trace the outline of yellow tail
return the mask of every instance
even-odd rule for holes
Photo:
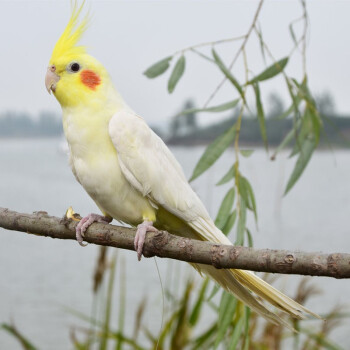
[[[191,264],[196,270],[209,276],[226,290],[231,293],[257,313],[272,323],[283,325],[291,329],[293,329],[288,322],[277,314],[268,309],[252,292],[262,299],[268,302],[272,305],[285,312],[295,318],[300,319],[306,318],[303,313],[307,313],[317,318],[321,319],[321,317],[293,300],[276,289],[251,272],[247,271],[232,269],[221,269],[219,270],[212,266],[199,264]]]
[[[213,266],[200,264],[191,264],[201,273],[205,273],[214,280],[226,290],[234,295],[253,310],[268,320],[274,323],[281,324],[289,328],[292,328],[286,321],[277,314],[268,309],[259,299],[260,298],[295,318],[300,319],[305,318],[304,313],[309,314],[317,318],[321,319],[321,317],[306,308],[273,287],[250,271],[246,271],[235,269],[217,269]],[[201,220],[196,222],[191,223],[190,226],[210,241],[223,244],[232,244],[224,234],[215,226],[213,222]],[[252,293],[255,293],[259,298]]]

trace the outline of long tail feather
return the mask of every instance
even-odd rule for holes
[[[226,290],[231,293],[248,306],[253,310],[266,319],[275,324],[281,324],[293,330],[289,323],[277,314],[272,312],[260,302],[259,303],[258,299],[233,276],[233,270],[219,270],[214,267],[207,265],[197,264],[194,266],[199,272],[204,273],[210,277],[220,285]]]
[[[253,293],[254,293],[265,301],[295,318],[300,319],[305,318],[304,313],[309,314],[317,318],[321,319],[321,317],[298,303],[267,283],[250,271],[246,271],[234,269],[218,269],[208,265],[196,264],[194,267],[200,272],[207,274],[224,288],[250,307],[259,314],[274,323],[279,323],[291,328],[289,324],[275,313],[271,311],[256,298]],[[203,237],[212,242],[224,244],[232,244],[226,236],[216,227],[212,221],[200,219],[190,223],[190,226]]]

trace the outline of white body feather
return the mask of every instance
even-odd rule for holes
[[[78,116],[72,111],[66,111],[64,119],[64,128],[70,148],[72,169],[76,177],[103,212],[120,221],[135,225],[145,220],[155,221],[156,226],[157,209],[161,207],[183,221],[196,232],[200,239],[223,244],[232,244],[228,238],[215,226],[202,203],[188,183],[178,162],[163,142],[147,125],[142,118],[138,116],[125,106],[110,118],[106,117],[106,111],[92,115],[88,110]],[[319,317],[263,281],[252,272],[237,270],[218,270],[211,266],[192,264],[196,269],[207,274],[226,289],[263,316],[273,322],[288,325],[285,321],[265,307],[250,291],[255,293],[273,305],[297,318],[303,318],[302,311]]]

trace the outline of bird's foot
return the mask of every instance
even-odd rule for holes
[[[78,242],[81,246],[85,246],[88,245],[83,243],[83,242],[85,234],[86,231],[91,224],[95,222],[105,223],[109,223],[113,220],[112,218],[108,216],[104,216],[92,213],[90,213],[85,217],[81,219],[76,227],[76,238]]]
[[[134,245],[135,249],[137,252],[137,256],[139,261],[141,260],[146,234],[148,232],[158,232],[158,230],[153,226],[153,222],[151,221],[144,221],[144,222],[138,225],[134,241]]]

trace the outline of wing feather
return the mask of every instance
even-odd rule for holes
[[[232,244],[229,240],[214,224],[200,200],[188,183],[178,162],[163,142],[147,125],[141,118],[128,110],[123,110],[114,115],[109,124],[109,131],[111,139],[117,151],[120,164],[123,173],[132,186],[149,198],[154,205],[160,205],[176,216],[187,222],[189,226],[195,230],[202,239],[217,243]],[[271,304],[297,318],[303,318],[302,311],[317,317],[320,317],[294,301],[263,281],[252,272],[232,269],[226,270],[218,270],[211,266],[196,264],[192,265],[200,271],[205,272],[227,290],[272,322],[282,324],[289,327],[288,323],[277,314],[273,313],[257,300],[247,289],[255,293]]]
[[[210,220],[209,216],[204,206],[187,181],[181,167],[173,155],[164,143],[149,127],[142,118],[126,109],[115,114],[112,118],[109,125],[109,133],[112,141],[117,151],[121,169],[124,175],[133,187],[140,191],[144,196],[148,196],[153,202],[162,206],[167,210],[182,219],[188,222],[192,222],[199,218]]]

